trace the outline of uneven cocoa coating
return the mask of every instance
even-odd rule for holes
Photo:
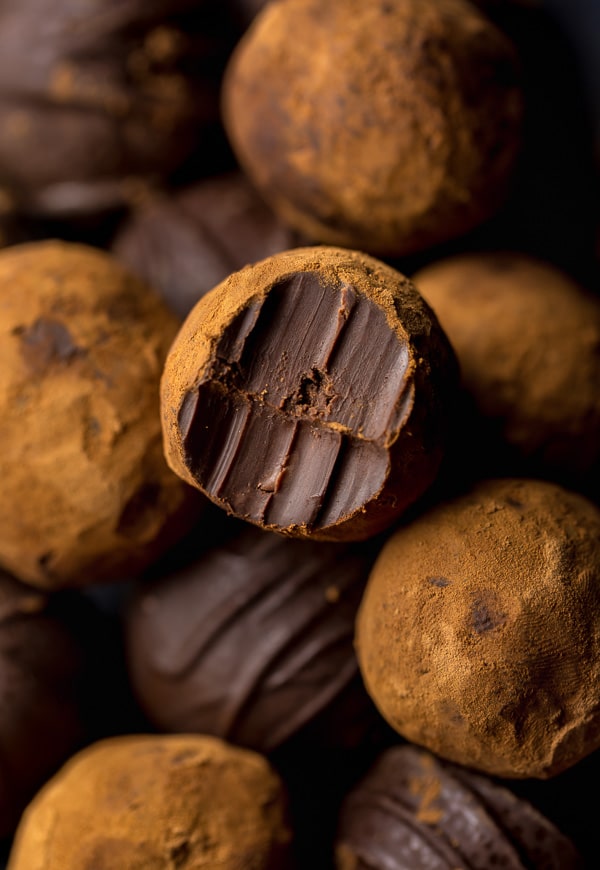
[[[26,810],[18,829],[8,865],[9,870],[149,870],[185,867],[212,870],[278,870],[287,866],[286,855],[290,834],[286,820],[286,805],[282,783],[265,759],[253,752],[235,748],[213,737],[182,735],[137,735],[105,739],[77,753],[40,791]]]
[[[329,539],[363,540],[388,526],[433,483],[444,451],[447,421],[457,374],[453,352],[430,309],[405,277],[377,260],[357,252],[327,247],[308,247],[280,253],[231,275],[199,301],[184,323],[168,355],[161,383],[162,416],[166,458],[175,472],[222,507],[242,519],[283,534]]]
[[[84,673],[84,651],[46,594],[21,584],[0,570],[0,838],[12,833],[24,807],[44,781],[78,748],[84,737],[84,729],[81,698]]]
[[[0,499],[0,564],[24,581],[47,588],[82,585],[124,577],[143,568],[186,527],[181,511],[188,509],[191,516],[199,509],[192,493],[167,467],[162,452],[158,389],[164,358],[180,323],[156,294],[105,253],[90,247],[50,241],[20,245],[0,251],[0,472],[3,490]]]
[[[50,0],[21,0],[17,3],[3,3],[0,12],[0,195],[11,200],[14,211],[53,217],[70,217],[107,210],[135,202],[148,186],[166,179],[197,148],[209,141],[218,119],[218,86],[231,43],[216,6],[197,0],[92,0],[56,4]]]
[[[264,7],[236,46],[226,68],[222,92],[223,116],[228,137],[241,164],[281,218],[313,240],[385,255],[401,255],[422,250],[470,230],[495,212],[505,197],[519,148],[522,101],[516,52],[505,36],[466,0],[339,0],[323,8],[322,0],[280,0]]]
[[[383,716],[401,735],[446,759],[501,777],[546,779],[570,767],[600,746],[600,510],[591,501],[554,483],[523,479],[499,479],[478,482],[469,492],[433,508],[394,533],[384,547],[371,572],[357,620],[356,649],[366,688]]]
[[[492,780],[457,766],[445,763],[428,753],[409,745],[391,748],[382,753],[363,779],[347,796],[341,808],[336,841],[336,867],[341,870],[454,870],[467,867],[471,870],[490,870],[493,866],[513,870],[583,870],[584,862],[572,842],[532,806]]]
[[[118,233],[112,245],[114,255],[160,292],[173,310],[182,317],[186,316],[200,298],[232,272],[272,254],[299,245],[299,238],[273,214],[241,172],[233,171],[197,182],[172,195],[156,199],[134,212]]]
[[[551,264],[516,252],[462,254],[436,262],[414,273],[413,280],[437,314],[460,360],[463,384],[482,417],[494,425],[502,439],[531,470],[562,479],[563,483],[580,482],[595,469],[600,471],[600,300]]]
[[[363,547],[320,542],[291,540],[249,526],[227,543],[206,553],[200,560],[151,584],[139,583],[125,619],[128,667],[132,688],[148,717],[163,731],[209,733],[262,752],[270,752],[337,703],[349,688],[364,698],[363,708],[373,704],[357,684],[358,668],[353,647],[354,619],[372,559]],[[337,732],[336,745],[345,744],[345,734]],[[347,722],[347,733],[355,730],[354,722]]]

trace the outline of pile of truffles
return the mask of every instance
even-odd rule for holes
[[[600,299],[594,290],[600,271],[593,243],[599,215],[584,204],[598,179],[579,91],[565,93],[570,147],[578,149],[574,176],[560,137],[546,135],[563,109],[540,92],[540,69],[562,38],[545,11],[521,4],[460,0],[92,0],[84,5],[26,0],[0,9],[0,866],[4,870],[490,870],[581,870],[598,866],[600,833],[586,794],[598,782],[600,749]],[[579,212],[548,211],[536,193],[553,185],[581,196]],[[523,218],[545,210],[548,233]]]

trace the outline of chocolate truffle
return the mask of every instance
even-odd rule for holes
[[[81,696],[85,665],[84,651],[70,629],[59,607],[42,592],[28,588],[0,570],[0,838],[12,833],[23,809],[43,782],[79,747],[84,735],[84,729]]]
[[[235,273],[203,297],[188,316],[169,352],[160,386],[165,453],[172,469],[218,504],[240,518],[283,534],[327,540],[363,540],[388,526],[430,486],[436,476],[444,452],[447,419],[452,403],[456,374],[454,354],[429,307],[407,279],[383,263],[359,252],[326,247],[308,247],[280,253]]]
[[[407,745],[387,749],[342,803],[336,840],[336,867],[340,870],[385,870],[407,868],[414,870],[449,870],[468,867],[472,870],[490,870],[493,866],[521,870],[583,870],[584,863],[573,843],[531,805],[495,782],[465,769],[442,762],[431,754]]]
[[[463,384],[482,419],[489,422],[521,463],[520,469],[556,479],[565,484],[583,483],[592,470],[600,471],[600,301],[552,264],[515,252],[462,254],[441,260],[417,271],[412,278],[436,313],[460,360]]]
[[[109,868],[123,870],[162,870],[181,867],[262,870],[284,869],[290,832],[287,826],[285,798],[281,780],[260,755],[228,745],[213,737],[182,735],[137,735],[112,738],[95,743],[74,756],[36,796],[23,815],[9,860],[9,870],[75,870]]]
[[[353,647],[354,619],[372,560],[364,547],[291,540],[249,526],[227,543],[206,553],[200,560],[153,583],[140,583],[128,610],[125,625],[130,681],[142,707],[154,724],[166,731],[209,733],[263,752],[270,752],[341,699],[347,689],[354,686],[359,672]],[[341,746],[345,735],[338,732],[336,742]],[[362,689],[366,706],[373,707]],[[347,722],[347,732],[353,731],[353,722]]]
[[[454,499],[442,502],[395,532],[384,546],[372,569],[358,614],[356,644],[359,663],[367,689],[385,719],[399,734],[447,759],[501,777],[546,779],[570,767],[600,746],[600,510],[588,499],[551,482],[509,478],[482,481]]]
[[[222,100],[225,129],[238,160],[277,213],[310,239],[388,256],[408,254],[461,235],[491,216],[505,199],[520,146],[522,99],[516,53],[508,38],[466,0],[341,0],[323,7],[322,0],[281,0],[266,5],[239,41],[228,62],[223,82]]]
[[[0,564],[24,581],[47,588],[82,585],[123,577],[142,569],[185,528],[183,510],[196,511],[196,494],[169,470],[162,454],[158,387],[165,356],[180,323],[159,298],[107,254],[90,247],[50,241],[16,246],[0,251],[0,474],[3,482],[0,503]]]
[[[119,207],[137,199],[145,187],[168,176],[219,127],[218,94],[222,72],[233,42],[217,6],[196,0],[95,0],[55,4],[52,0],[21,0],[17,3],[3,3],[0,12],[0,190],[11,198],[15,211],[47,216],[74,216]]]
[[[200,181],[173,194],[150,202],[133,213],[117,234],[112,245],[114,255],[160,292],[173,310],[184,318],[204,294],[234,271],[270,255],[299,245],[299,237],[276,218],[241,172],[233,171]]]

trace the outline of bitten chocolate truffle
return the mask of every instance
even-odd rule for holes
[[[529,803],[493,781],[465,769],[442,762],[430,754],[408,745],[390,748],[380,756],[364,778],[345,799],[341,808],[336,841],[336,867],[340,870],[387,870],[394,867],[415,870],[453,870],[467,867],[471,870],[490,870],[493,866],[520,870],[583,870],[584,862],[573,843]]]
[[[520,148],[522,101],[517,55],[510,41],[466,0],[340,0],[323,8],[322,0],[280,0],[263,8],[236,46],[226,67],[222,92],[223,117],[228,137],[240,163],[281,218],[313,240],[390,256],[415,252],[462,234],[491,216],[504,200]]]
[[[327,540],[364,539],[387,527],[430,486],[436,476],[444,452],[447,424],[457,377],[454,354],[429,307],[407,279],[383,263],[358,252],[326,247],[308,247],[280,253],[235,273],[203,297],[188,316],[169,352],[160,386],[165,453],[172,470],[238,518],[283,534]]]
[[[169,731],[209,733],[265,753],[273,750],[342,700],[349,689],[364,699],[362,707],[375,709],[357,680],[358,668],[353,647],[354,619],[373,557],[363,547],[294,540],[249,527],[224,545],[209,552],[192,565],[150,584],[140,582],[129,608],[125,623],[128,666],[132,687],[148,717],[161,729]],[[346,733],[336,732],[336,745],[344,745],[356,729],[356,722],[347,721]]]
[[[449,760],[501,777],[546,779],[572,766],[600,746],[600,510],[586,498],[551,482],[522,479],[481,480],[468,492],[428,510],[392,535],[374,564],[358,614],[356,642],[359,663],[368,691],[387,722],[406,738]]]
[[[60,614],[60,609],[42,592],[28,588],[0,570],[0,839],[12,833],[22,811],[37,790],[80,745],[84,738],[84,728],[81,698],[85,666],[84,651]]]
[[[81,870],[85,868],[118,868],[122,870],[163,870],[180,867],[267,870],[287,868],[286,855],[291,833],[287,825],[285,797],[282,782],[262,757],[206,736],[173,735],[165,736],[138,735],[111,738],[92,745],[74,756],[38,794],[24,813],[9,860],[8,870]]]
[[[172,309],[184,318],[202,296],[233,272],[270,255],[299,245],[301,239],[272,213],[241,172],[234,171],[206,179],[168,196],[152,201],[134,212],[118,233],[112,245],[113,254],[149,284],[159,290]]]
[[[218,94],[222,72],[233,41],[216,6],[196,0],[127,0],[88,0],[84,3],[55,3],[51,0],[21,0],[17,3],[3,3],[0,12],[0,192],[11,200],[14,211],[50,217],[73,217],[119,207],[135,201],[146,186],[163,181],[195,150],[207,145],[218,125]]]
[[[581,484],[592,471],[600,471],[600,300],[552,264],[515,252],[464,254],[441,260],[419,270],[412,279],[437,314],[459,358],[464,388],[474,401],[477,412],[494,427],[497,435],[509,446],[522,467],[569,485]]]
[[[0,469],[2,484],[0,503],[0,563],[21,580],[47,588],[82,585],[124,577],[141,570],[187,527],[182,511],[197,515],[196,494],[169,470],[163,457],[159,410],[159,380],[167,351],[180,323],[158,296],[105,253],[87,246],[55,242],[41,242],[16,246],[0,252]]]

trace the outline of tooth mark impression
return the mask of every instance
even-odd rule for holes
[[[298,525],[323,529],[355,511],[379,492],[388,474],[387,440],[400,430],[413,405],[413,386],[408,375],[409,351],[387,324],[383,310],[347,285],[334,288],[323,285],[314,273],[300,273],[275,285],[263,302],[255,302],[233,320],[219,340],[212,366],[202,382],[184,396],[178,418],[187,465],[202,489],[240,516],[283,529]]]

